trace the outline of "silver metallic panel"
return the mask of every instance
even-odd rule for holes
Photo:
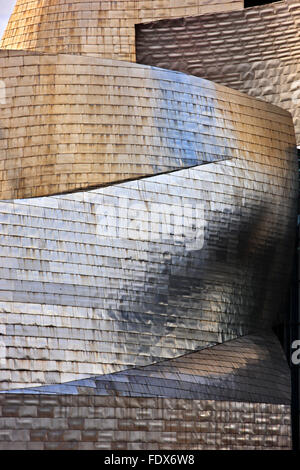
[[[289,368],[278,340],[273,333],[260,333],[246,336],[198,351],[182,355],[178,358],[163,361],[143,367],[137,367],[111,374],[96,376],[85,379],[54,385],[46,385],[41,387],[12,390],[11,393],[25,394],[58,394],[95,395],[143,397],[159,397],[193,399],[224,400],[246,402],[274,403],[290,405],[291,397]]]
[[[265,114],[265,134],[274,138],[265,137],[265,145],[253,143],[241,145],[233,159],[99,190],[69,195],[1,203],[1,241],[0,300],[3,361],[1,389],[60,382],[121,370],[131,366],[144,365],[238,337],[258,328],[270,327],[282,312],[289,275],[297,189],[295,147],[290,120],[271,121],[272,114]]]

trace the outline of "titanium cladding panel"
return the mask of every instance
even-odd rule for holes
[[[142,450],[159,449],[189,450],[204,449],[291,449],[289,368],[278,340],[274,334],[265,333],[245,336],[216,346],[144,367],[136,367],[117,373],[92,377],[67,383],[22,389],[0,394],[2,421],[4,429],[0,434],[0,449],[81,450],[104,449]]]
[[[278,339],[273,332],[262,331],[256,334],[248,335],[220,344],[145,366],[130,368],[122,371],[109,374],[98,375],[83,379],[63,383],[18,389],[16,393],[42,395],[46,394],[69,395],[75,395],[79,394],[90,395],[145,397],[159,397],[196,400],[224,400],[247,403],[290,404],[291,389],[290,384],[290,371],[285,356]],[[15,390],[8,393],[14,394]]]
[[[0,199],[7,199],[42,196],[93,188],[207,163],[233,157],[239,144],[233,129],[238,118],[232,103],[248,102],[241,95],[207,81],[179,73],[126,62],[65,54],[55,55],[41,55],[29,52],[0,50],[0,77],[5,90],[5,98],[0,105],[1,112],[0,187]]]
[[[46,0],[42,2],[18,0],[2,43],[0,54],[1,69],[0,96],[1,109],[0,199],[0,361],[1,369],[0,402],[5,429],[0,434],[0,449],[196,449],[209,448],[282,449],[291,447],[289,371],[278,341],[268,330],[282,318],[290,273],[297,197],[297,164],[294,129],[289,112],[203,79],[153,67],[153,59],[170,61],[169,68],[191,67],[198,75],[199,56],[208,74],[220,73],[221,81],[237,85],[223,45],[228,42],[233,52],[242,47],[236,66],[245,90],[260,96],[256,88],[262,86],[263,96],[292,110],[296,124],[297,92],[291,94],[284,84],[297,80],[298,5],[289,0],[276,6],[239,12],[243,7],[242,1],[191,0],[71,2]],[[135,64],[135,23],[171,17],[153,44],[157,23],[138,27],[137,52],[144,54],[150,66]],[[177,20],[173,18],[208,13],[220,13],[206,17],[199,30],[199,17]],[[234,34],[242,22],[251,31],[246,38]],[[186,28],[186,36],[181,36],[179,45],[167,42]],[[191,49],[191,36],[196,42],[200,36],[201,52]],[[212,53],[215,47],[227,63],[228,69]],[[260,47],[252,47],[252,28]],[[260,31],[265,39],[265,29],[272,41],[261,41]],[[237,28],[225,29],[232,20]],[[201,42],[203,31],[208,42]]]
[[[295,141],[292,122],[289,114],[271,105],[223,88],[218,103],[222,103],[223,109],[215,108],[216,128],[233,116],[228,139],[236,145],[231,159],[87,192],[42,198],[1,202],[1,261],[0,279],[1,323],[3,338],[2,351],[6,358],[1,376],[3,389],[50,383],[60,383],[97,374],[109,373],[174,357],[246,334],[256,329],[270,327],[281,316],[289,277],[297,188]]]
[[[300,104],[299,100],[300,62],[299,48],[300,40],[300,2],[296,0],[284,0],[284,1],[233,12],[215,13],[205,15],[165,20],[147,24],[136,25],[136,46],[137,62],[179,71],[202,77],[244,92],[254,97],[263,99],[290,111],[293,117],[298,145],[300,145]]]
[[[18,394],[0,394],[1,405],[5,415],[5,428],[0,436],[0,449],[9,450],[160,450],[224,450],[291,450],[290,419],[290,406],[279,404],[250,403],[226,401],[131,397],[114,396],[110,397],[81,394],[71,396],[42,394],[38,395]],[[24,411],[32,416],[22,419]],[[16,430],[16,422],[24,428]],[[49,417],[45,418],[45,409]]]
[[[77,0],[70,2],[63,0],[56,1],[50,0],[44,0],[41,5],[40,0],[17,0],[16,5],[8,23],[0,48],[19,49],[32,49],[44,52],[65,52],[85,54],[93,54],[111,59],[117,59],[135,62],[135,24],[162,18],[169,18],[243,9],[243,0],[145,0],[141,1],[123,0],[116,1],[104,0],[99,1]]]

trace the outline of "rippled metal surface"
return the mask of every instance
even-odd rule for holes
[[[11,450],[111,450],[176,450],[214,450],[219,449],[230,450],[234,449],[243,450],[287,450],[291,449],[290,418],[290,409],[288,405],[209,400],[195,400],[154,397],[150,398],[138,397],[102,396],[88,395],[56,395],[0,394],[2,431],[0,435],[0,449]]]
[[[13,390],[9,393],[28,394],[72,394],[143,397],[156,397],[177,398],[197,400],[226,400],[240,402],[270,403],[290,405],[291,397],[289,368],[278,340],[273,334],[265,332],[246,336],[198,351],[188,353],[174,359],[170,359],[146,366],[130,368],[121,372],[96,376],[60,384]]]
[[[230,158],[234,155],[238,144],[234,131],[236,121],[239,117],[231,106],[241,100],[240,95],[208,81],[174,72],[126,62],[66,54],[54,55],[44,55],[21,51],[2,51],[0,53],[0,84],[4,85],[5,99],[0,105],[1,112],[0,119],[0,160],[2,164],[0,176],[0,199],[7,199],[44,196],[100,187]]]
[[[279,2],[258,6],[235,12],[214,13],[200,16],[191,16],[187,18],[168,19],[152,23],[137,25],[136,48],[137,62],[179,71],[202,77],[239,90],[257,98],[261,98],[290,111],[293,116],[298,145],[300,145],[300,113],[299,90],[300,71],[299,64],[300,2],[293,0],[284,0]]]
[[[243,0],[145,0],[141,1],[123,0],[112,1],[106,0],[75,0],[71,2],[46,0],[17,0],[12,14],[0,44],[0,48],[19,49],[32,49],[44,52],[67,52],[79,54],[92,54],[104,57],[131,61],[135,62],[135,24],[162,18],[171,18],[215,12],[238,10],[243,8]]]
[[[1,221],[0,315],[6,358],[2,373],[2,389],[13,388],[45,383],[58,383],[95,374],[110,373],[135,365],[144,365],[238,337],[257,329],[271,326],[282,313],[289,278],[297,189],[295,142],[291,120],[287,113],[271,106],[242,96],[239,110],[246,111],[239,130],[231,129],[240,145],[232,159],[98,190],[68,195],[0,203]]]
[[[291,449],[289,369],[278,341],[273,335],[265,332],[240,338],[216,346],[144,367],[136,367],[114,374],[97,376],[62,384],[15,390],[0,393],[0,449],[87,449],[124,449],[128,450],[173,449],[193,450],[198,449]]]
[[[114,59],[134,60],[134,24],[137,20],[190,15],[242,7],[241,1],[208,2],[144,2],[138,14],[137,2],[42,2],[18,1],[1,47],[32,48],[54,55],[20,51],[1,51],[2,69],[0,100],[2,107],[2,198],[24,198],[0,202],[0,389],[5,392],[0,394],[0,448],[13,449],[289,449],[291,441],[288,372],[281,350],[269,331],[283,316],[290,272],[297,199],[297,161],[294,129],[289,112],[196,77],[141,65],[119,62]],[[115,186],[72,194],[31,199],[26,198],[111,184]],[[172,55],[168,44],[166,57],[176,69],[176,44]],[[165,30],[154,47],[158,55],[166,39]],[[201,53],[208,55],[210,65],[217,64],[204,43]],[[215,24],[209,23],[207,36],[213,44]],[[242,14],[250,24],[252,11]],[[61,50],[79,55],[56,54]],[[268,44],[261,54],[269,53]]]

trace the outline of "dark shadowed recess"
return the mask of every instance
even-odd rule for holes
[[[255,6],[268,4],[273,3],[275,3],[281,0],[265,1],[267,0],[245,0],[244,3],[244,8],[254,7]]]

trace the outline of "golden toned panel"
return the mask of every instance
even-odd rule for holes
[[[0,55],[0,78],[5,87],[6,97],[1,106],[1,118],[2,146],[0,154],[1,169],[0,178],[0,199],[34,197],[76,191],[159,174],[221,160],[237,157],[245,146],[258,154],[267,155],[274,143],[270,138],[275,129],[280,133],[279,145],[294,145],[294,133],[289,113],[264,102],[257,101],[238,92],[196,77],[138,64],[79,55],[44,55],[32,52],[1,50]]]
[[[21,49],[32,49],[49,52],[64,51],[75,53],[88,53],[99,54],[104,57],[131,61],[135,61],[135,24],[143,22],[167,18],[172,18],[209,13],[237,10],[243,8],[243,1],[239,0],[125,0],[114,1],[106,0],[99,1],[77,0],[45,0],[41,2],[37,0],[18,0],[1,43],[0,48]]]

